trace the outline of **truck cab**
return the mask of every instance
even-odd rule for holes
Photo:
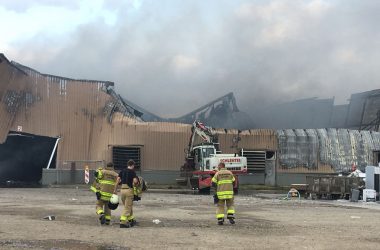
[[[206,167],[206,164],[210,162],[206,160],[208,159],[214,155],[216,155],[216,148],[213,146],[215,145],[202,145],[194,147],[194,160],[195,168],[196,170],[205,171]]]
[[[227,170],[230,170],[235,176],[235,187],[236,191],[238,187],[238,175],[247,173],[247,158],[236,154],[222,154],[219,150],[219,145],[217,135],[213,129],[198,121],[194,121],[192,128],[192,131],[188,146],[185,150],[186,155],[184,164],[181,168],[181,179],[176,179],[180,182],[188,183],[194,189],[198,189],[200,193],[202,190],[209,193],[212,178],[216,172],[219,163],[224,163]],[[195,144],[195,137],[197,136],[203,141],[199,144]]]
[[[234,154],[222,154],[217,151],[214,145],[210,144],[211,145],[203,145],[195,146],[193,150],[194,154],[194,161],[195,171],[208,172],[212,171],[216,171],[219,163],[223,162],[228,170],[235,172],[243,173],[247,171],[247,161],[246,157],[238,156]]]

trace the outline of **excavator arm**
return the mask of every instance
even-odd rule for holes
[[[192,150],[193,150],[195,137],[197,134],[204,142],[209,143],[214,143],[215,141],[215,136],[213,131],[211,127],[205,126],[202,122],[195,120],[193,123],[192,128],[192,132],[189,143],[188,148],[187,155],[191,154]]]

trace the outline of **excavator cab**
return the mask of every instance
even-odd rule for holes
[[[204,171],[204,170],[206,163],[206,159],[211,157],[217,153],[215,148],[214,145],[202,145],[194,147],[194,159],[195,169]]]
[[[227,169],[231,171],[235,174],[239,173],[243,174],[247,172],[247,161],[246,157],[237,156],[236,154],[222,154],[219,146],[217,134],[211,127],[207,127],[202,123],[198,121],[194,121],[191,131],[191,135],[187,149],[185,149],[185,162],[181,169],[181,178],[177,179],[177,183],[185,183],[195,189],[206,192],[206,193],[210,191],[212,177],[217,169],[219,163],[224,162]],[[201,140],[201,144],[194,144],[200,140]],[[199,136],[198,140],[195,140],[195,136]],[[237,175],[235,177],[237,180]],[[238,182],[236,181],[236,186]]]

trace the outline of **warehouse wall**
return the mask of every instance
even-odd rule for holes
[[[25,89],[27,76],[25,72],[24,72],[18,68],[13,66],[3,54],[0,54],[0,122],[0,143],[5,142],[6,138],[11,127],[14,119],[16,115],[19,104],[18,101],[21,98],[25,97],[25,93],[23,90]]]
[[[141,149],[142,159],[141,170],[179,170],[180,166],[184,164],[184,150],[187,145],[190,135],[191,126],[185,124],[156,122],[139,122],[126,118],[119,114],[117,114],[113,122],[112,126],[105,126],[101,129],[97,129],[99,132],[94,140],[94,145],[91,151],[91,157],[100,156],[108,161],[112,161],[112,146],[139,146]]]
[[[108,103],[114,98],[106,93],[105,89],[114,83],[108,82],[72,79],[42,74],[34,70],[21,65],[17,67],[4,59],[0,65],[1,80],[0,85],[1,94],[14,90],[21,97],[15,100],[15,105],[14,113],[9,113],[3,99],[0,108],[1,121],[0,126],[1,136],[5,138],[9,130],[16,130],[22,127],[22,132],[61,138],[58,145],[57,168],[62,169],[70,168],[65,162],[70,161],[110,161],[112,157],[112,146],[141,146],[142,156],[142,167],[146,170],[178,170],[184,161],[184,149],[187,145],[190,134],[191,126],[177,123],[149,123],[140,122],[118,112],[114,112],[110,123],[105,113]]]
[[[84,170],[52,169],[43,169],[41,184],[44,185],[62,185],[73,184],[84,185],[85,183],[84,174]],[[161,170],[159,171],[156,170],[152,171],[137,171],[137,175],[143,177],[145,181],[149,184],[153,184],[176,185],[176,180],[179,175],[179,171],[173,171]],[[90,170],[90,177],[89,186],[94,180],[94,170]]]
[[[61,170],[71,169],[71,165],[66,162],[106,162],[112,160],[112,146],[135,146],[141,148],[142,164],[142,170],[149,178],[160,181],[172,175],[166,173],[176,173],[184,162],[185,154],[183,150],[187,147],[191,132],[191,125],[175,123],[153,122],[142,122],[124,115],[116,110],[110,117],[109,104],[115,98],[106,92],[113,83],[104,81],[78,80],[43,74],[26,67],[10,63],[4,56],[0,54],[0,120],[0,141],[5,138],[9,130],[17,131],[21,126],[23,132],[39,135],[61,138],[58,145],[57,162],[57,168]],[[264,173],[243,177],[244,181],[256,182],[272,184],[288,176],[300,173],[304,175],[322,173],[334,173],[333,159],[327,154],[321,154],[323,147],[328,148],[333,145],[338,153],[348,159],[354,150],[349,150],[335,141],[351,138],[357,138],[358,144],[350,144],[352,148],[366,140],[372,141],[372,145],[380,145],[379,136],[366,135],[366,133],[346,132],[336,140],[329,138],[330,134],[335,134],[334,130],[316,130],[319,137],[321,133],[327,135],[324,146],[313,147],[317,152],[315,158],[316,165],[310,164],[310,160],[301,155],[299,149],[308,145],[312,129],[308,130],[287,130],[279,136],[279,131],[267,129],[247,130],[241,131],[230,129],[217,129],[222,153],[236,153],[242,149],[253,150],[272,151],[277,153],[276,162],[268,162]],[[284,160],[294,156],[302,160],[298,164],[286,164]],[[90,169],[95,169],[100,164],[89,164]],[[14,99],[10,98],[9,91],[15,92]],[[83,169],[84,165],[77,165],[77,170]],[[284,150],[285,143],[291,145]],[[293,134],[295,139],[289,142]],[[170,171],[162,174],[158,171]],[[283,144],[279,145],[279,138]],[[359,137],[364,138],[361,142]],[[303,164],[307,160],[308,164]]]

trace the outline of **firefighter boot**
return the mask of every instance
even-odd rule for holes
[[[105,214],[105,225],[110,225],[111,219],[111,215],[107,214],[106,216]]]
[[[102,214],[104,213],[100,214],[99,220],[101,224],[102,225],[106,223],[106,219],[104,214]]]
[[[138,225],[137,221],[134,219],[133,219],[129,221],[131,227]]]
[[[229,219],[230,224],[235,224],[235,218],[233,214],[228,214],[227,217],[228,221]]]
[[[218,225],[223,225],[224,223],[224,218],[220,218],[222,219],[218,219]]]

